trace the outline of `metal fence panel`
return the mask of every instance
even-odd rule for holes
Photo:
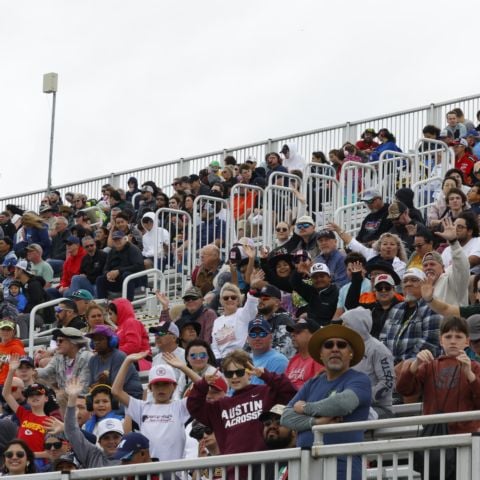
[[[378,173],[379,185],[384,201],[389,202],[395,199],[395,192],[400,188],[406,187],[410,188],[413,183],[413,179],[415,174],[415,156],[396,152],[384,151],[380,156]]]
[[[333,221],[335,212],[339,206],[338,202],[340,194],[340,188],[339,181],[335,178],[327,175],[315,174],[309,174],[304,181],[304,191],[306,194],[307,214],[312,216],[315,221],[316,228],[323,228],[328,223]]]

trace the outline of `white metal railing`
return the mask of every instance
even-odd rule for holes
[[[395,134],[398,144],[402,150],[406,151],[414,145],[426,124],[444,125],[446,112],[453,108],[458,107],[464,111],[466,118],[475,119],[480,103],[480,95],[473,95],[435,104],[427,105],[394,113],[383,115],[272,139],[186,158],[182,158],[168,162],[105,175],[77,182],[54,186],[64,196],[67,191],[74,191],[84,193],[91,198],[98,197],[102,184],[109,183],[116,187],[126,186],[129,176],[135,176],[140,184],[147,180],[153,180],[158,185],[170,185],[171,180],[175,177],[199,171],[214,160],[221,162],[226,155],[234,155],[239,162],[243,162],[250,156],[254,156],[260,163],[267,152],[278,151],[280,146],[288,142],[296,143],[300,154],[310,160],[312,151],[319,150],[328,151],[341,146],[347,141],[355,142],[366,128],[387,128]],[[24,205],[27,209],[37,210],[45,189],[0,198],[1,209],[8,203]]]
[[[130,274],[123,280],[122,285],[122,297],[127,298],[128,285],[132,280],[143,277],[149,277],[149,275],[152,275],[154,279],[154,286],[153,290],[159,290],[164,291],[164,276],[161,271],[156,268],[151,268],[134,273]],[[155,295],[149,295],[148,288],[147,286],[145,289],[145,298],[132,301],[132,304],[143,303],[148,300],[149,296],[155,298]]]
[[[384,151],[380,156],[378,173],[379,185],[379,189],[382,194],[383,199],[387,202],[392,202],[395,198],[395,192],[400,188],[405,187],[410,188],[414,182],[416,168],[414,155],[397,152]]]

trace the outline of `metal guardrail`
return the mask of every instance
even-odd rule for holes
[[[480,103],[480,95],[472,95],[447,101],[374,117],[280,137],[200,155],[174,160],[167,162],[104,175],[80,181],[55,186],[53,189],[59,190],[63,197],[68,190],[84,193],[90,198],[97,198],[103,184],[108,183],[114,186],[126,186],[129,176],[136,176],[140,184],[147,180],[153,180],[158,185],[169,185],[173,178],[195,172],[208,166],[211,161],[222,161],[226,155],[234,155],[241,164],[250,156],[254,156],[260,163],[268,152],[280,150],[281,145],[290,142],[296,143],[300,154],[308,160],[312,152],[318,150],[328,151],[341,146],[347,141],[355,142],[366,128],[387,128],[396,135],[398,145],[405,151],[412,147],[421,135],[423,126],[427,124],[443,126],[446,112],[455,107],[461,107],[467,119],[475,119]],[[2,210],[7,203],[19,204],[28,209],[37,210],[41,200],[45,193],[45,188],[34,191],[10,196],[0,197],[0,205]],[[171,188],[166,188],[168,194]]]

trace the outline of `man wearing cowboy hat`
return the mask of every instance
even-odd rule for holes
[[[281,418],[281,424],[298,432],[297,445],[303,448],[312,446],[313,441],[312,426],[342,421],[343,422],[363,421],[368,419],[371,402],[371,385],[368,376],[351,368],[363,359],[365,348],[362,337],[355,331],[342,325],[332,324],[315,331],[309,342],[309,353],[315,361],[325,366],[325,371],[307,382],[290,402]],[[330,444],[357,442],[363,441],[363,431],[325,434],[323,443]],[[361,457],[352,457],[352,480],[361,478]],[[346,475],[346,457],[339,457],[337,464],[337,480],[343,480]]]

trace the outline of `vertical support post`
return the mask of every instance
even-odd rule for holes
[[[52,109],[51,126],[50,136],[49,157],[48,171],[47,186],[47,195],[50,194],[52,187],[52,170],[53,154],[54,132],[55,120],[56,98],[56,91],[53,91]]]

